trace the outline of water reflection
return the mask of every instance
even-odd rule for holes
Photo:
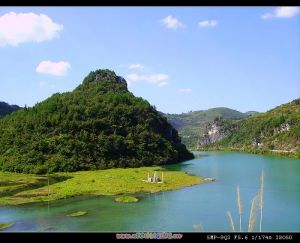
[[[32,205],[13,207],[0,207],[0,222],[16,222],[14,226],[5,231],[113,231],[182,231],[230,231],[227,219],[226,211],[231,210],[234,222],[238,222],[238,217],[236,201],[236,187],[239,183],[244,208],[246,215],[250,210],[250,201],[259,189],[261,170],[265,170],[265,186],[264,231],[300,231],[300,194],[299,190],[300,186],[300,160],[287,159],[267,156],[236,153],[206,152],[202,153],[210,156],[200,157],[180,164],[165,166],[169,170],[181,170],[201,176],[217,178],[215,182],[202,184],[191,187],[187,187],[180,190],[163,192],[152,194],[139,194],[140,202],[131,204],[114,203],[114,197],[83,198],[66,199],[55,202],[49,202]],[[65,217],[66,212],[73,212],[83,210],[88,211],[88,215],[81,217]],[[247,215],[243,220],[243,225],[247,225]]]

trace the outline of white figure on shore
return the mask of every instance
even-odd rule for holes
[[[147,180],[149,182],[153,182],[151,183],[155,182],[159,183],[163,183],[163,171],[162,174],[162,179],[160,179],[157,175],[157,171],[155,171],[154,174],[153,178],[152,176],[151,178],[148,171],[148,175]]]

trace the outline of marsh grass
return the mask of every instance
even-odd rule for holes
[[[139,201],[139,199],[135,197],[131,196],[122,196],[115,198],[116,203],[117,202],[130,203],[134,203]]]
[[[229,220],[229,224],[233,232],[236,232],[234,222],[230,211],[227,211],[228,218]]]
[[[27,175],[15,173],[0,172],[1,182],[3,186],[0,185],[0,205],[16,205],[37,202],[45,202],[79,196],[92,196],[109,195],[132,194],[142,192],[154,193],[159,191],[174,190],[184,187],[203,183],[204,179],[197,176],[191,175],[181,171],[170,171],[164,170],[164,183],[151,183],[143,181],[147,178],[147,173],[153,174],[155,171],[162,170],[163,168],[155,166],[153,167],[127,168],[117,168],[104,170],[90,171],[83,171],[68,173],[59,173],[51,174],[50,179],[50,185],[48,186],[48,178],[35,175]],[[22,181],[22,185],[17,184],[18,190],[14,192],[14,182]],[[35,187],[26,187],[27,183],[34,183]],[[37,185],[40,177],[43,183]],[[11,193],[5,194],[7,190]],[[54,178],[58,178],[54,182]]]
[[[67,216],[70,217],[76,217],[83,216],[87,214],[87,211],[78,211],[76,212],[71,213],[65,215]]]
[[[253,232],[256,222],[256,214],[259,207],[260,211],[260,232],[262,232],[262,224],[263,212],[263,208],[264,184],[264,172],[263,170],[260,179],[260,189],[258,193],[252,198],[251,202],[251,206],[249,218],[248,223],[248,232]],[[242,222],[243,206],[241,200],[240,188],[237,185],[237,204],[239,216],[240,226],[240,232],[242,232]],[[229,224],[231,228],[232,231],[235,232],[235,228],[233,219],[231,214],[228,210],[227,213],[229,220]]]
[[[1,223],[0,226],[0,231],[10,227],[14,225],[14,223]]]
[[[256,212],[258,199],[259,195],[255,195],[251,202],[251,208],[249,217],[248,226],[248,232],[253,232],[254,227],[256,223]]]
[[[239,185],[237,187],[237,202],[239,214],[239,220],[240,232],[242,232],[242,217],[243,209],[242,205],[240,192]]]
[[[204,228],[201,223],[199,224],[193,224],[192,227],[195,232],[205,232]]]
[[[259,193],[260,197],[259,199],[260,215],[260,232],[262,232],[262,222],[263,212],[263,208],[264,200],[263,202],[264,188],[264,171],[262,171],[261,178],[260,195]]]

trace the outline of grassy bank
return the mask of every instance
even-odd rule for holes
[[[300,151],[288,151],[290,152],[284,151],[278,151],[262,149],[257,149],[237,148],[219,147],[206,147],[202,149],[197,149],[193,151],[230,151],[235,152],[233,151],[248,153],[256,154],[269,155],[273,155],[282,157],[293,158],[300,158]]]
[[[88,195],[92,196],[107,195],[130,194],[141,192],[155,192],[178,189],[186,186],[190,186],[204,182],[204,179],[181,171],[164,171],[164,183],[151,183],[143,181],[147,176],[148,171],[152,177],[154,170],[163,170],[161,167],[143,167],[139,168],[129,168],[123,169],[119,168],[113,169],[93,171],[86,171],[67,173],[56,173],[49,176],[50,185],[48,188],[48,177],[28,174],[21,174],[4,172],[0,172],[0,205],[16,205],[29,203],[51,201],[78,196]],[[157,176],[161,176],[160,171]]]

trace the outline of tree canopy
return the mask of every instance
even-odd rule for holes
[[[144,99],[136,97],[128,91],[126,81],[109,70],[97,70],[90,73],[74,91],[70,92],[53,94],[50,98],[32,107],[23,109],[6,116],[0,120],[0,169],[6,171],[28,173],[42,173],[64,171],[92,170],[116,167],[136,167],[152,165],[161,165],[178,162],[193,158],[193,156],[181,142],[177,132],[159,112]]]

